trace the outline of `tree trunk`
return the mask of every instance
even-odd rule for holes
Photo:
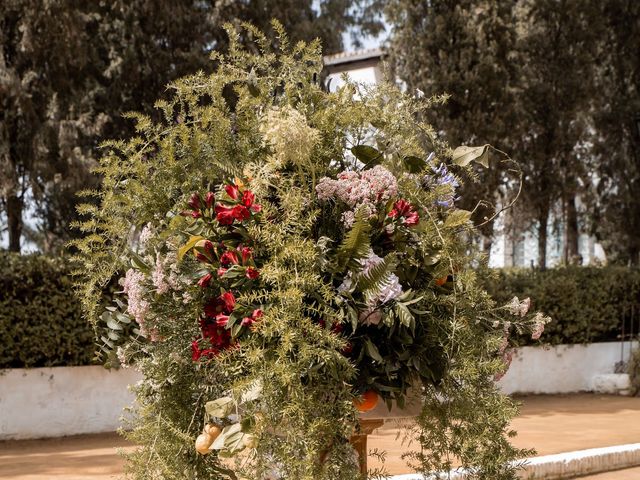
[[[564,258],[565,264],[580,264],[582,263],[579,258],[579,247],[578,216],[575,196],[571,196],[565,203],[565,235]]]
[[[483,252],[487,255],[489,255],[491,251],[493,240],[492,236],[484,236],[484,234],[482,238],[483,246]]]
[[[549,210],[550,209],[546,208],[541,211],[538,220],[539,220],[538,235],[538,264],[539,268],[545,270],[547,261],[546,258],[546,254],[548,235],[548,228]]]
[[[21,245],[20,245],[23,223],[22,216],[23,206],[23,200],[16,194],[12,193],[7,196],[6,205],[8,225],[9,245],[9,251],[16,252],[20,252]]]

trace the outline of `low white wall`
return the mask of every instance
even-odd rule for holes
[[[124,407],[132,404],[134,397],[126,387],[140,380],[140,373],[131,369],[125,369],[109,371],[99,366],[85,366],[83,367],[65,367],[5,370],[0,372],[0,440],[52,437],[86,433],[93,433],[115,431],[120,425],[120,419]]]
[[[33,369],[16,369],[0,372],[0,440],[52,437],[86,433],[95,433],[113,431],[119,427],[123,407],[133,404],[134,398],[127,387],[140,379],[140,374],[132,369],[106,370],[99,366],[83,367],[64,367]],[[613,373],[615,363],[620,360],[620,343],[613,342],[597,344],[547,347],[523,347],[516,352],[510,368],[499,384],[505,393],[566,393],[593,390],[595,376]],[[625,347],[626,360],[630,350],[628,342]]]
[[[516,351],[509,370],[499,383],[503,392],[508,394],[517,393],[568,393],[586,391],[593,391],[593,380],[596,375],[613,373],[616,362],[620,361],[621,349],[619,341],[584,345],[561,345],[550,347],[522,347]],[[630,343],[626,342],[624,348],[624,359],[628,361],[630,350]],[[636,342],[633,348],[638,348]]]

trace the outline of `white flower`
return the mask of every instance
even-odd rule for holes
[[[510,313],[516,316],[525,317],[530,307],[531,301],[529,297],[521,301],[519,299],[516,295],[506,306]]]
[[[152,239],[154,235],[154,231],[151,223],[147,223],[142,229],[139,238],[139,242],[140,246],[144,251],[148,246],[148,242]]]
[[[132,315],[143,331],[143,328],[144,321],[150,307],[149,302],[144,299],[144,289],[143,282],[145,278],[143,273],[132,268],[126,271],[123,287],[124,292],[127,296],[128,301],[127,312]]]
[[[163,294],[169,291],[171,285],[167,282],[165,272],[165,265],[159,252],[156,257],[156,261],[154,270],[152,273],[152,283],[156,288],[158,294]]]

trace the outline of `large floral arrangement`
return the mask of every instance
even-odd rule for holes
[[[528,300],[499,307],[476,284],[471,213],[456,208],[459,174],[474,160],[486,163],[488,147],[449,149],[420,118],[439,100],[408,96],[389,83],[375,88],[350,83],[330,94],[317,80],[322,65],[318,44],[289,46],[282,31],[275,52],[261,34],[247,26],[262,54],[244,52],[233,39],[228,56],[213,55],[219,66],[212,76],[198,74],[175,83],[173,100],[159,103],[162,122],[136,115],[139,137],[126,142],[110,142],[99,171],[105,178],[96,203],[81,208],[90,218],[80,226],[88,235],[76,244],[83,277],[79,284],[86,312],[96,325],[106,360],[112,365],[136,366],[145,376],[136,389],[138,399],[130,437],[142,446],[129,456],[128,469],[134,478],[223,478],[354,479],[359,469],[348,440],[358,428],[358,413],[381,401],[403,407],[409,391],[424,405],[412,428],[419,442],[406,459],[422,473],[450,468],[453,457],[481,478],[514,478],[514,458],[524,454],[509,445],[506,430],[515,405],[497,391],[493,379],[505,372],[510,331],[539,333],[547,319],[528,315]],[[119,275],[123,296],[103,312],[99,303],[101,287]]]

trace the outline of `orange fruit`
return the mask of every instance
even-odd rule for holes
[[[435,284],[438,286],[442,286],[443,285],[447,282],[448,276],[444,276],[444,277],[439,278],[435,280]]]
[[[376,407],[378,402],[379,398],[378,394],[372,390],[368,390],[362,394],[361,399],[354,400],[354,405],[358,411],[363,413],[371,410]]]

